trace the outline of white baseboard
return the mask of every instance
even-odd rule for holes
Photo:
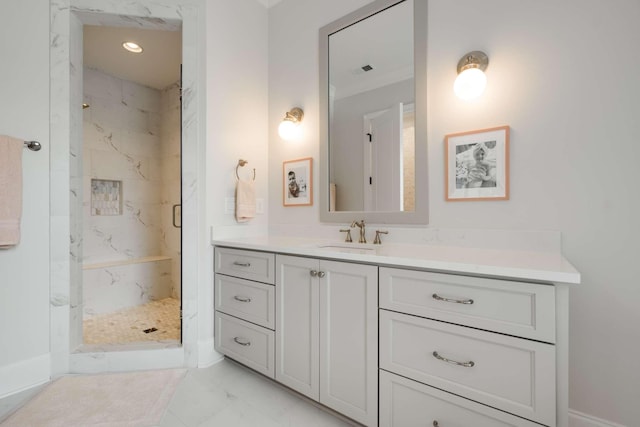
[[[215,352],[214,345],[214,338],[204,340],[200,340],[198,343],[198,368],[206,368],[215,364],[223,360],[224,356],[216,351]]]
[[[601,419],[597,418],[593,416],[576,411],[570,410],[569,413],[569,427],[626,427],[626,426]]]
[[[40,385],[49,381],[51,376],[51,360],[49,353],[6,366],[0,367],[0,378],[3,378],[0,382],[0,399],[35,386]]]

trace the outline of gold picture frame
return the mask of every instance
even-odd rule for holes
[[[313,206],[313,159],[309,157],[294,160],[284,161],[283,164],[283,206],[287,207],[300,206]]]

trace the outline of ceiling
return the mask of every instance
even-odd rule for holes
[[[181,53],[181,31],[171,31],[149,30],[130,27],[113,27],[84,25],[84,36],[83,61],[85,66],[97,69],[119,78],[131,81],[157,89],[163,89],[179,80],[180,76]],[[127,51],[121,46],[124,41],[133,41],[143,47],[142,54],[135,54]]]

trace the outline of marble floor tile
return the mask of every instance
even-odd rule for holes
[[[190,370],[173,397],[160,427],[301,427],[345,427],[358,425],[319,407],[305,398],[234,362],[227,359],[209,368]]]
[[[14,412],[21,407],[43,389],[44,385],[25,390],[18,393],[13,394],[0,400],[0,422],[8,417]]]
[[[157,427],[346,427],[358,425],[325,409],[267,378],[248,369],[232,361],[226,359],[208,368],[190,369],[179,385],[169,404],[162,421]],[[0,400],[0,423],[30,398],[35,395],[40,387],[25,394],[16,395]]]

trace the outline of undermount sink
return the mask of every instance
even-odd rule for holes
[[[347,253],[362,254],[376,254],[378,248],[367,244],[351,243],[346,243],[342,244],[338,243],[332,243],[330,244],[321,244],[317,246],[317,248],[337,252]]]

